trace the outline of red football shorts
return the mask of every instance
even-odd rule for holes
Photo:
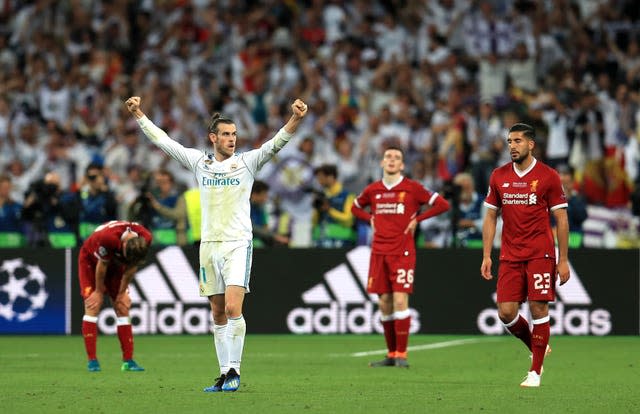
[[[85,300],[95,289],[95,280],[96,260],[81,253],[78,260],[78,267],[80,290],[81,295]],[[116,297],[119,290],[122,277],[124,270],[124,266],[120,264],[110,263],[105,278],[105,282],[106,292],[113,301]]]
[[[555,259],[551,258],[540,258],[522,262],[517,262],[501,261],[499,266],[497,286],[497,302],[517,302],[521,303],[527,300],[551,302],[555,300],[555,293],[556,271]]]
[[[413,293],[414,272],[416,260],[415,255],[402,256],[400,255],[387,255],[371,253],[367,292],[379,294],[395,292]]]

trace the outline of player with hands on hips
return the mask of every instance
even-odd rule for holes
[[[440,195],[425,188],[419,183],[403,176],[404,156],[402,149],[395,147],[390,147],[385,150],[380,164],[383,170],[383,179],[368,185],[354,201],[352,211],[355,216],[370,223],[373,231],[367,292],[379,294],[379,306],[388,354],[383,360],[370,363],[370,367],[385,367],[392,366],[408,368],[407,349],[411,318],[409,306],[409,296],[413,291],[415,273],[416,253],[414,234],[418,222],[445,212],[449,209],[449,203]],[[423,206],[427,207],[421,212]]]

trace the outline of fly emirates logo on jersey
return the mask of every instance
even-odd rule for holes
[[[571,276],[567,283],[557,288],[556,293],[556,301],[549,304],[549,315],[551,319],[551,335],[560,335],[565,334],[572,335],[607,335],[611,333],[612,327],[611,313],[607,309],[594,308],[591,297],[585,288],[578,274],[570,263],[570,272]],[[481,310],[477,318],[477,326],[482,333],[490,335],[504,334],[504,329],[498,318],[496,307]],[[523,302],[519,312],[526,318],[531,320],[528,304]],[[493,301],[495,302],[497,296],[493,293]]]
[[[205,187],[210,187],[231,186],[236,186],[240,184],[240,179],[235,177],[229,177],[228,175],[220,173],[216,173],[211,177],[205,177],[207,176],[202,177],[202,185]]]
[[[210,313],[207,297],[199,297],[198,278],[187,258],[179,247],[172,246],[159,251],[156,255],[157,264],[153,263],[139,270],[129,288],[132,304],[130,315],[134,333],[147,334],[206,334],[210,332]],[[113,308],[104,308],[99,315],[98,326],[102,333],[115,334],[117,330]]]
[[[377,308],[377,295],[366,293],[369,266],[370,250],[369,246],[360,246],[346,253],[347,263],[343,263],[325,273],[323,281],[302,293],[302,300],[305,306],[295,308],[288,313],[287,320],[287,326],[290,332],[297,334],[322,333],[322,334],[351,333],[365,334],[377,332],[382,334],[383,330],[380,320],[380,314]],[[420,328],[420,315],[416,310],[411,308],[411,320],[410,333],[417,333]]]

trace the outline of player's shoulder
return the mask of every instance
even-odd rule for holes
[[[539,173],[550,175],[555,175],[553,176],[559,175],[556,169],[538,160],[536,160],[536,164],[535,168],[538,169]]]
[[[402,185],[413,187],[421,188],[425,188],[423,184],[418,181],[405,176],[399,184]]]
[[[495,173],[493,174],[506,174],[512,171],[513,171],[513,162],[509,162],[495,168],[493,172]]]

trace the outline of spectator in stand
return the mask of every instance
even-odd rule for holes
[[[79,240],[84,241],[91,235],[98,226],[106,222],[117,219],[117,203],[114,192],[110,188],[102,166],[93,162],[86,169],[80,188],[77,199],[79,206],[79,229],[78,227]]]
[[[250,210],[253,233],[253,247],[262,247],[287,246],[289,242],[289,236],[280,234],[277,229],[273,231],[270,221],[270,215],[267,206],[269,199],[269,186],[265,181],[257,180],[253,183],[250,199],[251,212]]]
[[[343,189],[342,182],[338,180],[338,171],[336,166],[332,164],[324,164],[315,169],[314,174],[321,190],[315,194],[312,204],[314,210],[313,217],[313,243],[315,247],[330,248],[336,248],[349,247],[355,245],[356,235],[354,224],[354,217],[351,211],[351,207],[355,198],[355,193],[351,193]]]
[[[569,248],[576,248],[582,247],[583,233],[583,223],[588,218],[587,205],[586,199],[579,191],[576,186],[574,179],[575,170],[567,165],[560,165],[555,169],[558,171],[563,188],[568,204],[567,212],[569,228]],[[552,216],[553,229],[555,234],[556,228],[555,221]]]
[[[141,195],[148,197],[150,205],[152,209],[151,222],[151,230],[156,244],[165,245],[179,245],[183,246],[187,244],[187,219],[185,199],[176,185],[173,174],[164,169],[159,169],[154,174],[154,188],[149,193]]]
[[[76,233],[78,221],[78,210],[74,195],[61,189],[59,175],[54,172],[48,172],[43,179],[34,182],[26,194],[22,212],[28,245],[32,247],[50,246],[56,248],[75,247],[77,243]]]
[[[11,178],[6,175],[0,175],[0,248],[15,247],[23,247],[25,239],[24,236],[24,231],[21,218],[22,205],[18,203],[11,198]]]

